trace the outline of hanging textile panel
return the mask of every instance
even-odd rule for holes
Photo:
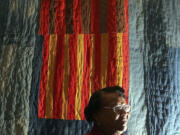
[[[128,28],[128,0],[42,0],[41,7],[41,11],[39,25],[39,34],[44,36],[42,65],[41,72],[38,115],[41,118],[53,118],[75,120],[84,120],[84,109],[88,102],[91,95],[94,91],[107,86],[119,85],[125,89],[125,93],[128,97],[129,79],[129,51]]]

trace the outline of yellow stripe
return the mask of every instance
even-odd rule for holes
[[[68,98],[68,94],[69,78],[69,36],[67,33],[64,38],[65,40],[64,56],[64,66],[63,81],[62,96],[62,119],[67,119],[67,114]]]
[[[89,98],[89,100],[91,96],[93,91],[93,79],[94,73],[93,75],[94,71],[94,62],[95,58],[94,60],[95,52],[94,48],[95,44],[95,35],[93,34],[91,34],[91,59],[90,63],[91,61],[90,66],[90,85]]]
[[[106,86],[107,73],[108,59],[108,35],[106,32],[105,34],[101,34],[101,77],[100,75],[101,81],[101,88],[107,87]]]
[[[46,110],[45,117],[48,118],[52,118],[53,104],[53,88],[54,72],[54,68],[55,62],[56,52],[57,36],[55,35],[50,35],[49,47],[49,51],[48,66],[47,80],[46,93]]]
[[[123,54],[122,39],[122,33],[117,33],[117,85],[122,86],[123,72]]]
[[[83,34],[79,34],[77,37],[77,84],[76,91],[75,106],[75,117],[77,120],[81,120],[81,105],[82,87],[83,75],[83,71],[84,55],[84,36]]]

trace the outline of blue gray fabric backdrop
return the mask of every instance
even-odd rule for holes
[[[129,67],[129,102],[132,107],[130,119],[128,125],[128,135],[180,135],[180,100],[179,96],[180,90],[180,19],[180,0],[129,0]],[[83,135],[92,127],[85,121],[79,121],[52,119],[39,119],[37,114],[38,110],[38,97],[39,87],[42,56],[43,41],[43,37],[38,35],[38,26],[41,2],[37,0],[1,0],[0,3],[0,122],[0,134],[4,135]]]

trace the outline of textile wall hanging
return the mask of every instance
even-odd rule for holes
[[[57,0],[59,1],[42,0],[39,27],[39,34],[44,36],[43,51],[40,85],[39,103],[38,116],[41,118],[53,118],[75,120],[84,120],[84,109],[93,91],[108,86],[118,85],[123,87],[126,91],[126,95],[128,95],[129,81],[129,52],[128,29],[128,0],[112,0],[107,1],[103,0]]]

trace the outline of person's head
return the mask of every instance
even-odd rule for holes
[[[89,103],[85,109],[84,111],[86,119],[89,122],[94,122],[94,124],[100,128],[104,133],[109,134],[117,133],[122,134],[127,128],[127,122],[129,117],[130,109],[130,105],[129,107],[126,103],[126,98],[124,93],[124,89],[118,86],[113,86],[115,87],[108,87],[98,90],[92,94]]]

